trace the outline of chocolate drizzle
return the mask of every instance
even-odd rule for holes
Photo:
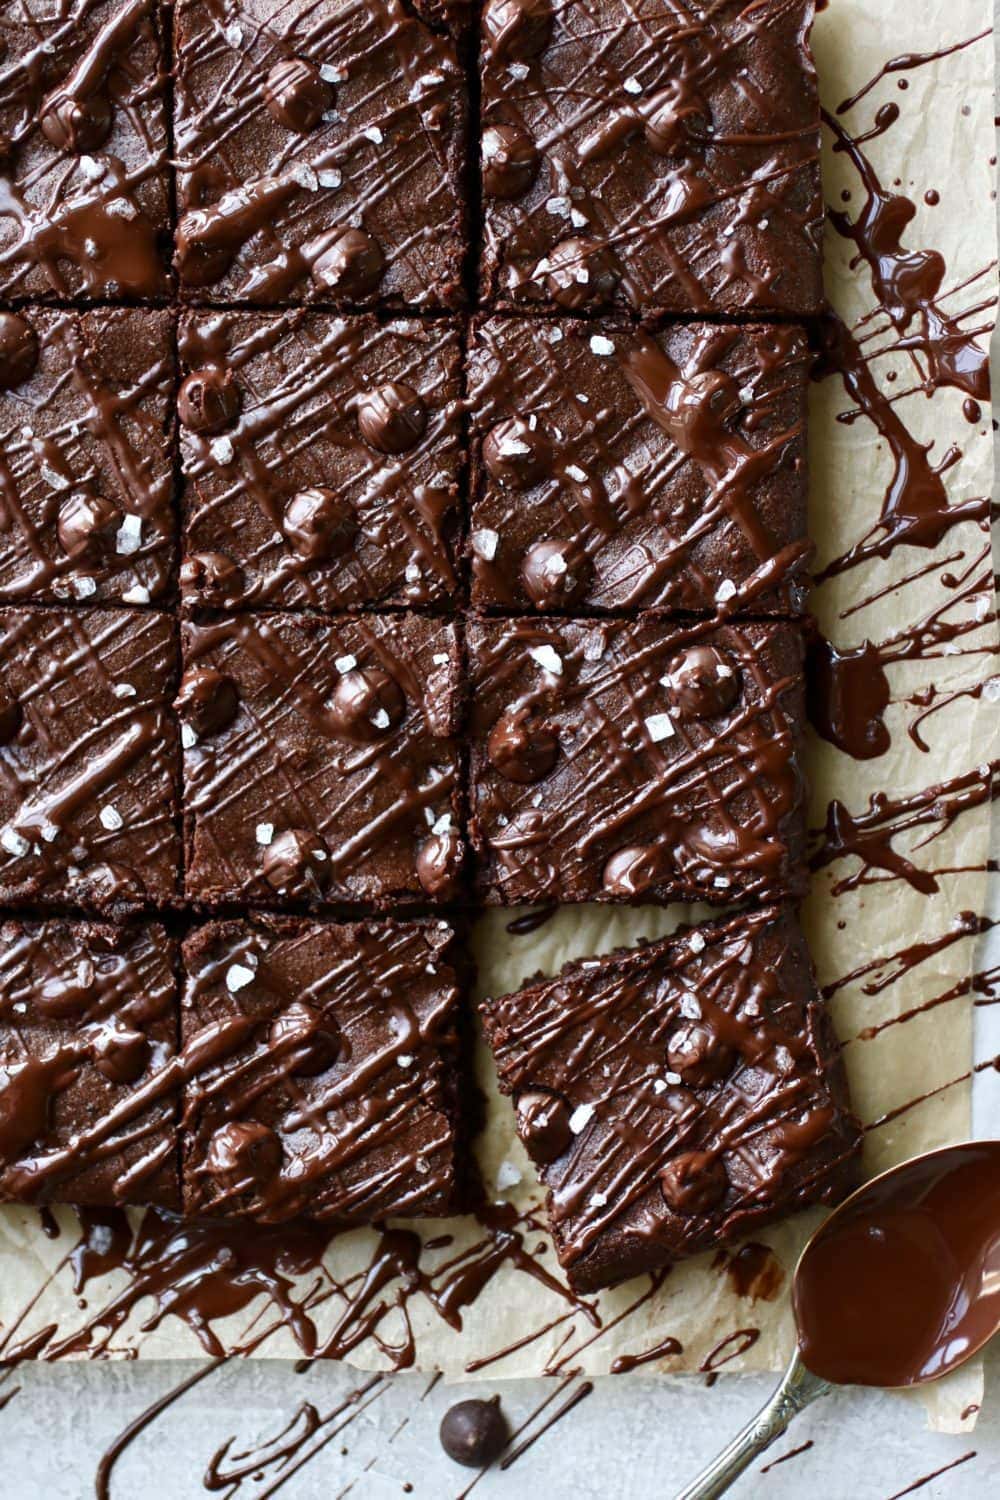
[[[819,1001],[808,999],[809,969],[803,942],[788,917],[766,910],[673,940],[567,966],[556,979],[484,1003],[482,1014],[503,1090],[519,1102],[539,1089],[549,1100],[544,1152],[536,1151],[538,1109],[518,1109],[517,1128],[548,1189],[548,1214],[561,1263],[574,1290],[589,1291],[739,1236],[756,1224],[810,1201],[836,1201],[849,1181],[861,1134],[845,1108],[845,1086],[827,1018]],[[729,1068],[709,1081],[672,1072],[669,1056],[678,1028],[694,1019],[729,1052]],[[553,1138],[553,1110],[563,1109],[568,1128]]]
[[[797,889],[796,857],[801,838],[801,776],[797,761],[803,711],[800,644],[790,627],[753,624],[671,631],[651,623],[544,620],[470,623],[467,634],[471,670],[472,838],[480,857],[479,890],[493,903],[599,900],[764,898]],[[739,684],[739,698],[725,713],[693,713],[671,685],[690,646],[709,640]],[[512,726],[524,744],[508,764]]]
[[[181,430],[186,495],[186,547],[190,553],[226,552],[239,567],[239,580],[226,601],[229,606],[307,606],[333,611],[373,604],[445,605],[458,590],[453,551],[457,522],[459,458],[459,344],[456,326],[448,322],[377,322],[295,311],[265,316],[231,312],[186,316],[180,325],[180,352],[187,369],[221,372],[240,395],[239,408],[219,430]],[[399,408],[381,438],[372,404],[384,391],[410,391],[417,425],[398,438],[405,411]],[[186,598],[197,604],[199,593],[181,580]],[[304,496],[319,497],[306,512]]]
[[[536,176],[502,197],[491,193],[491,163],[487,160],[482,277],[486,299],[508,306],[598,307],[611,301],[645,314],[746,309],[804,314],[818,310],[821,296],[817,248],[823,222],[819,185],[819,124],[815,77],[807,42],[811,6],[687,4],[682,14],[670,7],[610,7],[602,25],[567,0],[541,6],[495,0],[485,10],[480,62],[483,132],[506,129],[535,144],[541,161]]]
[[[162,297],[168,288],[163,246],[168,230],[167,140],[161,79],[166,69],[152,0],[110,4],[103,0],[76,0],[71,15],[27,5],[3,29],[9,48],[0,80],[0,132],[7,145],[0,166],[0,292],[6,296]]]

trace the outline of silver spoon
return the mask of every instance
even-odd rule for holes
[[[723,1494],[752,1462],[786,1429],[795,1415],[835,1385],[856,1384],[900,1389],[936,1379],[977,1354],[1000,1327],[1000,1140],[965,1143],[920,1155],[869,1181],[838,1207],[808,1241],[796,1266],[792,1291],[798,1346],[774,1396],[708,1468],[678,1496],[676,1500],[711,1500]]]

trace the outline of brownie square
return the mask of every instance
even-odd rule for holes
[[[0,451],[4,455],[0,488],[0,600],[52,602],[69,599],[139,603],[160,597],[168,588],[175,555],[175,520],[172,502],[173,334],[169,313],[147,309],[52,310],[35,306],[0,314]]]
[[[104,911],[172,900],[178,890],[180,847],[178,827],[179,748],[169,705],[176,686],[176,629],[170,618],[154,612],[102,609],[61,610],[0,608],[0,901],[72,904]]]
[[[446,901],[457,895],[461,863],[459,750],[455,737],[459,710],[459,649],[454,625],[414,615],[354,617],[330,621],[314,616],[240,615],[182,627],[184,671],[178,700],[184,756],[187,896],[204,904],[235,900],[275,905],[362,901],[385,906],[401,900]]]
[[[656,335],[606,322],[506,318],[484,321],[475,328],[468,361],[474,471],[470,542],[473,603],[486,609],[561,611],[654,609],[705,613],[763,569],[753,600],[754,612],[799,612],[805,591],[793,578],[807,551],[805,436],[808,353],[803,331],[791,325],[675,324]]]
[[[184,944],[185,989],[182,1005],[182,1037],[186,1055],[205,1059],[184,1085],[184,1207],[189,1214],[241,1216],[272,1223],[298,1215],[363,1225],[390,1215],[440,1215],[455,1207],[460,1155],[457,1019],[458,989],[447,955],[453,935],[445,923],[365,923],[339,925],[261,917],[258,921],[214,923],[194,932]]]
[[[0,925],[0,1200],[36,1203],[63,1202],[109,1207],[140,1203],[176,1209],[180,1207],[176,1110],[178,1080],[172,1065],[178,1041],[178,1005],[174,945],[161,926],[124,927],[63,920],[28,922],[9,920]]]
[[[471,763],[471,837],[478,855],[478,892],[489,903],[706,900],[718,902],[775,897],[803,889],[803,782],[799,761],[804,718],[802,636],[794,625],[755,623],[711,629],[708,625],[672,630],[653,620],[568,621],[545,619],[471,622],[468,630]]]
[[[170,231],[165,102],[167,72],[158,24],[159,7],[146,0],[78,0],[72,6],[52,0],[19,0],[0,15],[0,189],[5,203],[0,222],[0,297],[157,298],[167,293]]]
[[[177,0],[174,34],[175,124],[180,215],[176,237],[176,262],[183,292],[194,299],[275,305],[312,300],[343,306],[452,307],[462,302],[461,274],[466,238],[462,175],[467,125],[464,80],[453,35],[433,29],[402,0],[289,0],[277,7],[272,0]],[[445,7],[435,6],[431,14],[442,20]]]
[[[298,308],[281,314],[207,313],[182,317],[179,348],[186,374],[179,393],[187,558],[181,575],[184,600],[205,604],[306,606],[329,611],[378,603],[442,605],[458,590],[453,544],[458,528],[461,345],[454,322],[425,320],[379,324],[370,316],[343,319]]]
[[[822,304],[820,249],[823,217],[819,170],[820,120],[815,73],[808,45],[814,0],[703,0],[678,6],[659,0],[486,0],[481,50],[484,237],[481,270],[486,302],[579,310],[617,304],[642,314],[765,311],[816,313]]]
[[[692,930],[677,938],[564,967],[558,977],[484,1003],[481,1013],[504,1093],[514,1097],[518,1132],[548,1189],[548,1214],[559,1257],[574,1291],[588,1292],[734,1239],[811,1203],[836,1201],[852,1189],[862,1132],[849,1110],[845,1073],[828,1015],[817,994],[805,943],[794,917],[773,907]]]

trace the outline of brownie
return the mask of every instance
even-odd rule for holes
[[[0,925],[0,1200],[111,1206],[140,1203],[176,1209],[180,1207],[176,1108],[178,1079],[173,1065],[178,1037],[178,1002],[174,945],[161,926],[124,927],[63,920],[28,922],[9,920]]]
[[[566,966],[558,976],[483,1004],[483,1020],[504,1093],[514,1097],[518,1133],[548,1189],[548,1212],[559,1258],[574,1291],[587,1292],[735,1239],[810,1203],[836,1201],[853,1187],[862,1131],[849,1110],[844,1069],[827,1013],[818,997],[804,938],[791,914],[767,908],[650,945]]]
[[[442,4],[428,9],[443,29],[435,30],[403,0],[217,0],[177,0],[174,33],[175,125],[179,207],[175,258],[183,293],[197,300],[248,301],[269,306],[312,299],[341,306],[368,304],[430,308],[456,306],[462,301],[461,271],[466,242],[463,172],[466,132],[465,82]]]
[[[471,836],[479,857],[478,892],[488,903],[766,899],[800,892],[804,884],[803,782],[799,761],[804,718],[802,636],[795,625],[757,623],[671,630],[655,620],[566,621],[553,618],[471,622],[468,629],[471,766]]]
[[[445,923],[364,923],[345,925],[265,918],[211,924],[193,933],[184,944],[185,989],[181,1014],[182,1042],[190,1065],[183,1105],[183,1193],[186,1212],[280,1221],[298,1214],[363,1225],[390,1215],[436,1215],[453,1209],[459,1184],[460,1141],[457,1026],[458,988],[447,957],[453,934]]]
[[[365,901],[382,907],[402,900],[447,901],[457,894],[462,863],[457,728],[459,709],[459,650],[455,626],[416,615],[343,617],[246,614],[183,626],[184,673],[178,698],[184,756],[187,896],[209,906],[227,900],[275,905]]]
[[[658,609],[710,613],[735,587],[752,588],[754,612],[798,612],[806,590],[793,577],[806,556],[805,418],[808,353],[803,331],[793,326],[673,325],[656,336],[606,322],[507,318],[484,321],[475,328],[468,362],[474,471],[470,540],[473,603],[483,608],[550,611]]]
[[[185,373],[178,400],[185,493],[186,559],[180,575],[184,600],[196,604],[307,606],[330,611],[376,603],[444,605],[458,589],[453,545],[458,526],[461,346],[454,322],[425,320],[379,324],[370,316],[340,319],[325,313],[296,309],[279,314],[201,312],[181,318],[180,349]]]
[[[51,602],[70,599],[138,603],[157,598],[168,588],[175,555],[175,522],[172,501],[173,335],[169,313],[149,309],[61,311],[35,306],[0,313],[0,508],[0,600]]]
[[[617,304],[643,314],[756,311],[809,314],[821,309],[820,117],[816,79],[808,44],[815,0],[693,0],[680,6],[657,0],[485,0],[481,49],[484,240],[481,269],[484,298],[491,305],[534,305],[576,311]]]
[[[73,0],[72,4],[43,0],[19,0],[0,15],[0,249],[0,293],[1,297],[156,298],[167,293],[170,236],[165,105],[166,69],[158,23],[159,6],[151,0]]]
[[[170,705],[176,685],[176,630],[171,619],[155,612],[89,608],[72,610],[0,608],[0,902],[70,903],[102,911],[170,901],[178,892],[180,847],[177,825],[179,754]]]

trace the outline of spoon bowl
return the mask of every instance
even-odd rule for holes
[[[775,1395],[720,1456],[676,1500],[714,1500],[780,1435],[802,1408],[840,1383],[903,1389],[935,1380],[974,1356],[1000,1328],[1000,1139],[960,1143],[915,1157],[868,1181],[831,1213],[803,1248],[794,1274],[792,1296],[798,1347]]]

